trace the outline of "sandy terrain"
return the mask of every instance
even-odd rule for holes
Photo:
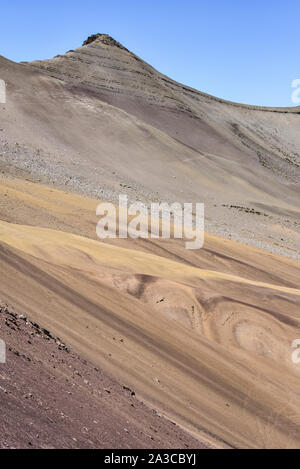
[[[114,245],[95,240],[95,208],[97,201],[65,193],[27,182],[2,179],[1,190],[6,195],[4,210],[12,204],[20,210],[4,214],[2,207],[0,230],[1,256],[1,298],[61,337],[67,344],[95,365],[136,392],[137,397],[191,432],[202,441],[221,447],[299,447],[299,368],[291,360],[291,343],[299,335],[299,263],[229,241],[208,235],[204,249],[196,253],[185,250],[181,242],[173,240],[163,242],[133,240],[114,241]],[[82,230],[86,231],[86,236],[75,234]]]
[[[167,420],[137,400],[134,391],[119,384],[100,370],[68,349],[59,338],[53,337],[49,331],[45,330],[24,315],[13,312],[3,304],[0,308],[0,326],[1,336],[7,344],[7,365],[0,365],[1,414],[0,425],[1,436],[0,448],[40,448],[44,449],[61,448],[147,448],[204,448],[201,444],[173,423]]]
[[[54,59],[26,64],[16,64],[0,57],[0,76],[6,81],[8,100],[1,113],[0,138],[0,160],[3,167],[12,174],[27,174],[36,180],[102,199],[115,200],[120,192],[128,194],[132,200],[183,202],[206,202],[206,228],[210,232],[299,259],[299,244],[300,228],[299,215],[300,121],[299,108],[287,109],[259,108],[228,103],[183,86],[162,75],[146,63],[106,36],[99,36],[95,41]]]
[[[268,109],[228,103],[179,84],[165,77],[108,36],[100,35],[80,48],[54,59],[19,65],[0,57],[0,77],[6,81],[8,102],[0,107],[0,302],[10,306],[0,314],[1,333],[10,345],[8,368],[0,368],[0,392],[9,387],[0,424],[6,435],[0,446],[57,447],[60,432],[65,447],[164,447],[209,446],[225,448],[300,448],[300,367],[292,362],[292,342],[299,337],[300,314],[299,259],[300,246],[299,191],[300,145],[300,109]],[[131,200],[205,202],[207,232],[203,250],[187,251],[182,240],[149,240],[131,239],[99,241],[96,236],[96,207],[100,200],[116,201],[120,192],[128,194]],[[48,330],[71,350],[70,354],[36,330],[31,321]],[[33,367],[52,384],[48,393],[43,384],[32,380]],[[92,386],[87,388],[71,371],[80,368]],[[24,433],[12,434],[24,417],[28,425]],[[113,389],[112,394],[98,400],[99,387]],[[20,382],[34,396],[24,402]],[[44,398],[52,417],[40,409]],[[95,411],[97,424],[91,423],[90,405]],[[28,325],[12,312],[30,318]],[[103,428],[109,423],[107,435],[102,439]],[[123,386],[136,392],[131,397]],[[83,405],[78,415],[75,402]],[[32,330],[33,345],[27,342]],[[74,396],[67,393],[72,385]]]

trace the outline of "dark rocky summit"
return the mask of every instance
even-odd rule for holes
[[[110,35],[106,34],[97,33],[90,36],[83,42],[82,46],[85,46],[93,43],[98,40],[99,41],[100,41],[105,45],[117,47],[124,50],[129,51],[123,45],[111,37]]]

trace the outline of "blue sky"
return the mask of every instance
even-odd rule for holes
[[[205,92],[234,101],[253,104],[276,106],[291,106],[292,81],[300,77],[300,36],[299,32],[300,4],[299,0],[140,0],[25,0],[1,0],[0,54],[15,61],[49,58],[80,46],[85,38],[94,32],[108,33],[157,69],[176,80]]]

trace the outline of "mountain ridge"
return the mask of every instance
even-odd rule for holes
[[[142,200],[149,204],[152,200],[205,202],[207,229],[216,234],[228,236],[235,240],[257,245],[285,255],[298,256],[298,227],[300,172],[300,116],[296,109],[265,112],[258,109],[229,104],[179,84],[166,77],[107,35],[100,34],[89,37],[86,45],[53,59],[22,64],[0,59],[0,74],[7,83],[8,101],[2,114],[2,131],[0,142],[0,159],[11,172],[22,171],[42,182],[49,183],[98,198],[116,201],[121,189],[132,200]],[[255,231],[267,234],[258,243]],[[252,220],[247,224],[247,212],[252,214]],[[282,239],[288,244],[288,249],[284,249]],[[284,226],[279,234],[278,224]]]
[[[52,59],[40,60],[29,62],[19,62],[23,64],[31,64],[36,65],[53,60],[57,58],[65,57],[68,53],[74,53],[86,46],[99,47],[102,45],[111,47],[115,47],[130,54],[134,59],[144,64],[160,75],[162,79],[174,85],[178,85],[183,89],[189,92],[198,94],[204,97],[218,101],[218,102],[251,110],[260,110],[268,112],[277,112],[300,113],[300,106],[282,107],[275,107],[246,104],[228,100],[203,92],[197,89],[181,83],[160,72],[135,54],[118,41],[108,34],[104,33],[91,34],[86,40],[83,41],[82,46],[74,50],[71,50],[62,55],[58,55]]]
[[[294,363],[293,345],[300,326],[300,264],[300,115],[296,112],[267,112],[230,105],[191,91],[168,79],[104,35],[90,38],[85,46],[53,59],[20,65],[0,57],[0,75],[7,85],[7,103],[0,105],[0,334],[10,347],[4,375],[5,411],[0,417],[0,428],[7,432],[3,444],[24,446],[32,438],[31,444],[74,447],[123,445],[160,446],[171,440],[180,446],[193,445],[196,437],[199,446],[222,448],[299,448],[299,367]],[[205,240],[202,250],[187,250],[183,239],[97,239],[96,228],[99,220],[96,209],[101,201],[113,202],[118,213],[119,194],[127,195],[129,202],[141,201],[148,207],[154,202],[205,202]],[[40,350],[44,352],[37,372],[53,385],[31,380]],[[26,419],[23,438],[16,441],[14,429]],[[23,387],[11,386],[12,382],[31,386],[25,404]],[[50,336],[62,338],[49,348],[42,345]],[[52,417],[45,427],[42,413],[46,405]],[[82,410],[74,413],[74,398]]]

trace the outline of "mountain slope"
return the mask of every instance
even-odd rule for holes
[[[299,121],[300,109],[277,109],[246,106],[226,102],[179,84],[158,72],[109,36],[99,34],[88,39],[81,48],[50,60],[33,62],[32,65],[72,85],[91,92],[102,100],[124,110],[173,137],[201,152],[211,153],[244,162],[244,154],[252,155],[252,160],[259,156],[261,163],[274,170],[276,169],[284,175],[292,177],[295,173],[294,163],[300,165],[299,148],[299,133],[296,128]],[[287,126],[286,121],[290,122],[287,134],[280,133],[281,141],[278,146],[277,132]],[[295,153],[288,162],[286,153]],[[280,128],[272,128],[276,124]],[[248,143],[248,149],[244,148]]]
[[[88,39],[81,48],[54,59],[18,65],[0,56],[0,77],[7,83],[7,103],[0,106],[0,300],[9,306],[0,332],[11,345],[8,367],[0,375],[2,382],[14,375],[14,383],[31,384],[31,365],[23,369],[17,353],[27,356],[30,348],[17,317],[9,318],[11,311],[23,312],[35,323],[57,335],[77,354],[79,362],[100,370],[103,378],[135,391],[138,400],[148,404],[137,412],[120,397],[119,417],[113,410],[109,445],[126,420],[132,423],[130,436],[117,440],[122,445],[153,446],[148,430],[149,406],[185,429],[169,432],[170,422],[162,422],[162,431],[174,436],[174,443],[237,448],[299,448],[299,366],[292,361],[292,342],[298,337],[300,302],[299,276],[300,238],[299,173],[300,163],[299,108],[283,109],[261,108],[229,103],[183,86],[162,75],[107,35],[97,35]],[[130,200],[153,201],[205,202],[207,233],[203,250],[187,251],[182,239],[110,239],[100,242],[96,235],[96,207],[100,200],[118,201],[119,193],[127,194]],[[86,423],[87,412],[68,414],[74,418],[77,443],[70,442],[70,428],[55,417],[48,440],[38,401],[22,403],[19,386],[10,386],[10,394],[4,396],[8,411],[0,416],[0,428],[7,432],[4,440],[10,445],[27,440],[25,434],[11,435],[20,420],[19,416],[33,414],[33,428],[42,429],[41,441],[29,430],[35,445],[57,443],[56,432],[62,432],[65,446],[99,446],[99,434],[105,425],[105,420],[91,432],[91,441],[80,429]],[[35,392],[43,391],[56,417],[67,408],[59,393],[66,391],[66,383],[61,381],[51,387],[34,384]],[[40,375],[51,381],[65,373],[64,365],[54,355],[50,372],[46,356],[37,364],[38,347],[33,359]],[[83,400],[86,390],[75,386],[77,399]],[[163,434],[157,441],[157,448],[169,443]],[[102,406],[105,418],[110,416],[108,400]],[[100,403],[92,398],[88,401],[99,413]],[[17,343],[24,344],[24,352],[17,349]],[[55,393],[59,404],[53,407]],[[257,246],[252,247],[225,237]],[[187,436],[188,430],[198,442]]]
[[[116,240],[103,243],[96,240],[95,231],[97,201],[65,193],[27,182],[2,180],[1,192],[6,194],[6,207],[0,209],[0,218],[8,220],[0,223],[0,297],[19,311],[25,311],[32,319],[61,337],[64,342],[96,366],[136,392],[137,397],[191,432],[201,441],[218,447],[265,448],[299,448],[299,367],[291,361],[292,342],[298,336],[300,302],[299,277],[299,263],[214,237],[207,236],[204,249],[194,254],[186,250],[179,240]]]
[[[71,351],[57,338],[24,315],[13,312],[6,306],[0,306],[0,325],[1,337],[7,344],[7,364],[0,368],[1,417],[0,422],[1,436],[0,449],[12,448],[69,449],[135,448],[194,447],[204,447],[189,435],[137,400],[133,391],[119,384],[97,368]]]
[[[127,193],[131,199],[146,200],[205,202],[207,227],[209,231],[299,258],[299,225],[300,119],[299,108],[289,109],[258,108],[228,103],[183,86],[165,77],[106,35],[98,35],[81,48],[50,60],[21,65],[0,59],[0,74],[7,84],[8,100],[1,115],[0,156],[3,165],[13,174],[18,170],[38,180],[103,199],[116,200],[119,193]]]

